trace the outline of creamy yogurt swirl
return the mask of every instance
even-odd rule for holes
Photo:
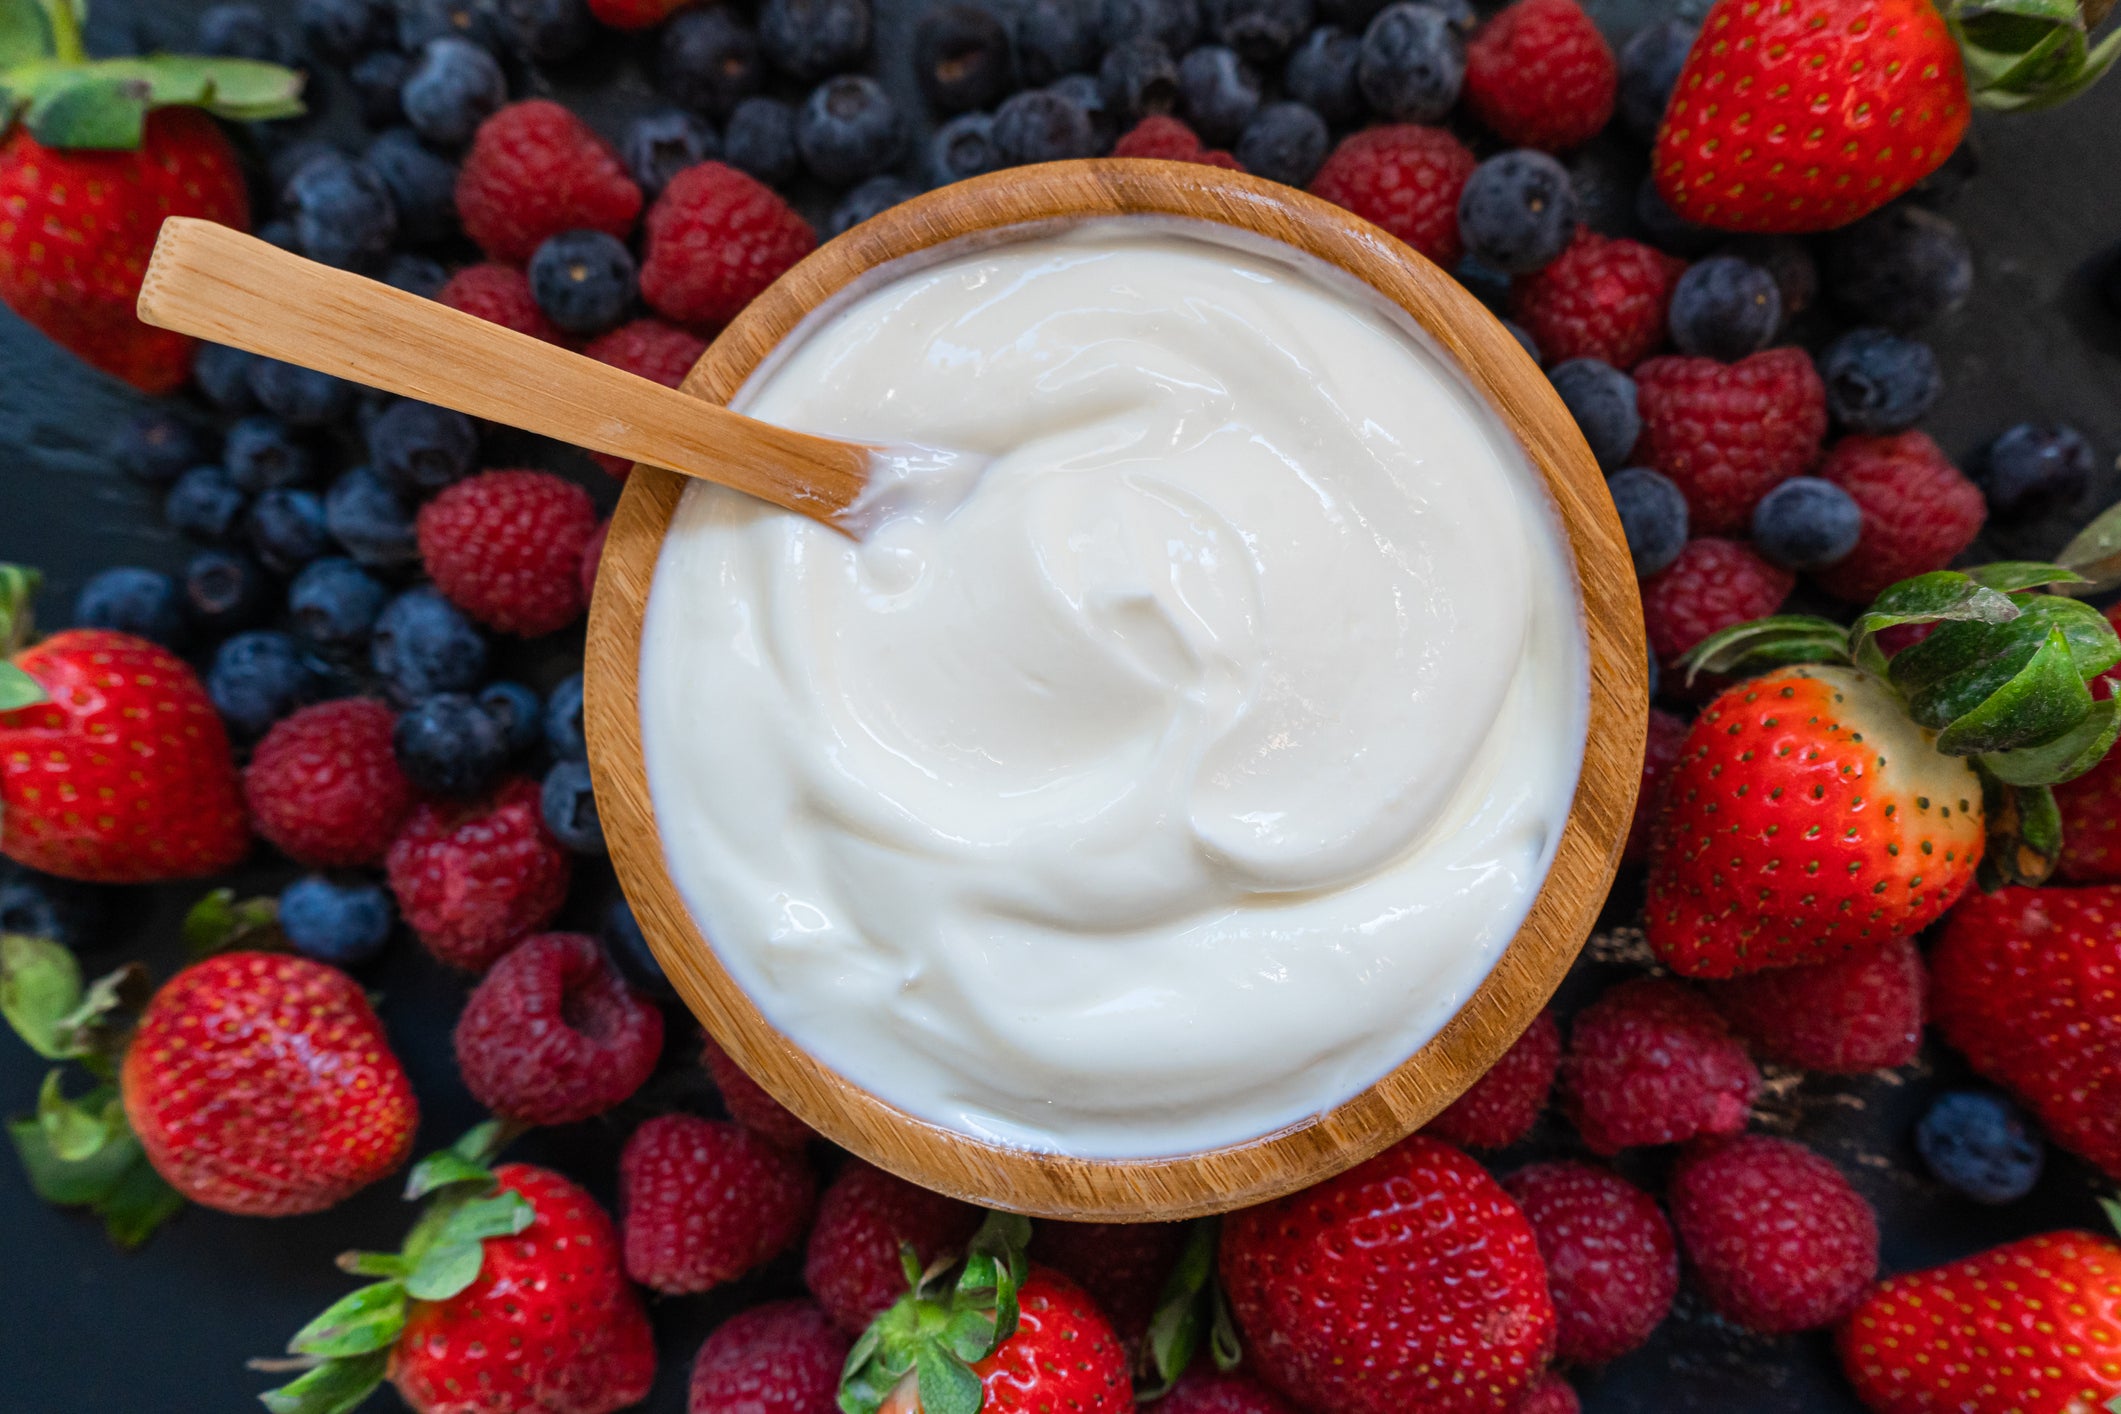
[[[1585,727],[1586,656],[1572,572],[1544,489],[1492,415],[1437,355],[1339,276],[1155,222],[1107,222],[955,256],[903,273],[806,326],[736,403],[753,416],[823,434],[948,447],[988,459],[970,488],[912,477],[861,543],[728,491],[689,486],[661,551],[643,637],[640,705],[648,778],[673,877],[719,957],[783,1034],[843,1075],[909,1112],[970,1134],[1040,1149],[1111,1158],[1193,1152],[1281,1128],[1348,1096],[1412,1053],[1464,1003],[1519,925],[1545,875],[1574,791]]]

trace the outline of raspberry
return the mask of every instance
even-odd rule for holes
[[[1503,1148],[1524,1138],[1546,1106],[1561,1055],[1561,1033],[1551,1010],[1542,1011],[1497,1062],[1453,1103],[1427,1123],[1422,1132],[1464,1148]]]
[[[813,1414],[834,1409],[843,1365],[851,1342],[813,1302],[785,1299],[744,1310],[719,1325],[701,1346],[691,1374],[688,1414]]]
[[[628,175],[617,152],[567,108],[547,100],[530,100],[503,107],[480,126],[458,176],[455,201],[465,231],[492,260],[521,264],[527,262],[546,239],[569,230],[596,230],[623,240],[631,232],[644,204],[641,191]]]
[[[610,528],[610,519],[606,518],[598,524],[584,548],[580,573],[580,583],[585,604],[592,601],[597,574]]]
[[[1817,474],[1848,492],[1863,513],[1863,529],[1855,550],[1839,563],[1814,575],[1818,585],[1840,598],[1862,604],[1898,580],[1945,567],[1974,541],[1986,520],[1986,506],[1979,490],[1925,433],[1911,430],[1890,436],[1847,435],[1828,450]]]
[[[1716,1311],[1745,1328],[1767,1335],[1825,1327],[1851,1312],[1877,1274],[1879,1237],[1874,1211],[1831,1163],[1794,1140],[1752,1135],[1703,1145],[1683,1156],[1671,1179],[1668,1195],[1674,1222],[1702,1293]]]
[[[719,162],[706,162],[679,172],[650,211],[640,281],[642,297],[659,313],[680,323],[718,327],[732,320],[751,300],[816,246],[815,232],[778,194],[748,175]]]
[[[1122,1342],[1137,1343],[1146,1332],[1166,1282],[1185,1243],[1185,1226],[1174,1223],[1111,1224],[1044,1220],[1036,1225],[1030,1251],[1033,1260],[1054,1268],[1083,1288],[1105,1315]]]
[[[1311,181],[1310,192],[1377,225],[1446,270],[1455,266],[1463,252],[1456,216],[1460,195],[1478,163],[1469,148],[1444,129],[1410,124],[1378,126],[1349,135],[1338,144]]]
[[[1117,141],[1111,155],[1118,157],[1178,161],[1239,171],[1245,170],[1235,157],[1226,151],[1207,149],[1193,129],[1180,119],[1169,115],[1155,114],[1144,118]]]
[[[1925,1017],[1927,975],[1913,940],[1898,938],[1879,948],[1845,955],[1826,962],[1773,969],[1708,987],[1708,997],[1732,1026],[1769,1059],[1810,1070],[1850,1074],[1905,1066],[1917,1056]]]
[[[706,349],[706,341],[684,330],[656,319],[639,319],[621,326],[589,343],[582,352],[595,360],[675,389],[679,386]],[[610,475],[622,479],[630,472],[632,464],[608,453],[592,452],[593,459]]]
[[[415,526],[423,565],[445,597],[474,618],[495,629],[531,638],[565,628],[586,610],[580,573],[584,549],[598,526],[594,505],[585,490],[551,473],[528,470],[489,470],[448,487],[420,510]]]
[[[1638,242],[1602,236],[1581,226],[1567,249],[1541,270],[1516,282],[1511,295],[1511,316],[1526,329],[1550,366],[1585,357],[1596,358],[1623,371],[1631,370],[1664,342],[1671,293],[1686,263]]]
[[[1673,1143],[1701,1134],[1730,1134],[1743,1128],[1760,1085],[1759,1073],[1716,1010],[1685,985],[1668,979],[1642,978],[1616,985],[1575,1017],[1561,1071],[1565,1109],[1592,1151],[1609,1155],[1627,1147]]]
[[[417,805],[387,853],[388,879],[402,915],[431,953],[448,965],[481,972],[519,940],[547,924],[564,902],[570,875],[568,856],[543,831],[539,783],[515,778],[476,804],[434,800]]]
[[[634,1280],[666,1294],[697,1293],[740,1277],[793,1245],[800,1237],[815,1198],[815,1182],[802,1156],[770,1144],[737,1124],[670,1113],[645,1122],[629,1137],[620,1157],[621,1226],[626,1273]]]
[[[1572,1386],[1560,1376],[1549,1373],[1527,1393],[1522,1402],[1515,1406],[1511,1414],[1581,1414],[1581,1403]]]
[[[702,1063],[712,1078],[730,1118],[769,1141],[786,1147],[799,1148],[815,1136],[809,1126],[786,1109],[743,1071],[710,1036],[703,1039]]]
[[[1182,1377],[1169,1393],[1154,1406],[1162,1414],[1296,1414],[1294,1407],[1275,1391],[1251,1376],[1240,1372],[1223,1373],[1206,1368],[1197,1368]]]
[[[1707,636],[1728,627],[1776,612],[1795,585],[1795,576],[1763,559],[1738,541],[1710,537],[1690,541],[1670,567],[1640,584],[1645,624],[1651,648],[1663,663],[1673,664]]]
[[[456,1058],[466,1086],[482,1105],[506,1118],[537,1126],[571,1123],[607,1111],[631,1096],[655,1069],[664,1035],[660,1010],[632,993],[595,938],[576,933],[551,933],[527,938],[495,963],[475,987],[453,1031]]]
[[[1800,349],[1779,347],[1727,365],[1710,358],[1660,357],[1642,364],[1635,372],[1643,430],[1635,458],[1669,477],[1687,498],[1691,528],[1697,535],[1743,532],[1760,500],[1778,484],[1809,469],[1818,459],[1827,424],[1824,387],[1810,358]]]
[[[1607,1169],[1574,1160],[1534,1164],[1503,1179],[1503,1186],[1524,1211],[1545,1262],[1557,1316],[1557,1359],[1580,1364],[1600,1364],[1642,1346],[1668,1313],[1679,1284],[1678,1252],[1672,1232],[1653,1198]]]
[[[1488,21],[1467,45],[1463,100],[1474,117],[1508,144],[1560,152],[1580,145],[1598,134],[1613,115],[1619,83],[1616,58],[1594,23],[1575,0],[1517,0]]]
[[[1651,833],[1668,791],[1670,771],[1677,763],[1688,725],[1686,721],[1669,712],[1653,708],[1650,713],[1640,789],[1623,856],[1623,863],[1641,863],[1647,858]]]
[[[588,0],[588,10],[599,22],[614,29],[635,30],[653,28],[690,0]]]
[[[964,1246],[980,1223],[980,1212],[964,1203],[916,1186],[858,1161],[850,1161],[826,1189],[818,1208],[805,1259],[804,1278],[810,1292],[844,1332],[860,1334],[874,1318],[905,1293],[907,1285],[900,1257],[901,1244],[910,1244],[922,1268]]]
[[[298,863],[314,867],[352,867],[379,863],[412,805],[412,789],[397,764],[392,745],[396,717],[387,706],[370,699],[348,698],[304,707],[275,724],[257,746],[242,781],[255,831]]]
[[[567,339],[538,308],[526,274],[513,267],[492,262],[465,267],[455,273],[435,296],[445,306],[550,343],[565,344]]]

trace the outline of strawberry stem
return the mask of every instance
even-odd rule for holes
[[[87,54],[80,27],[80,19],[75,10],[73,0],[42,0],[42,5],[52,37],[54,58],[64,63],[75,64],[87,61]]]

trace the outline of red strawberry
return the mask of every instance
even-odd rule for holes
[[[1037,1223],[1030,1249],[1031,1257],[1076,1282],[1098,1305],[1124,1343],[1138,1343],[1146,1331],[1187,1237],[1184,1225],[1175,1223],[1112,1224],[1048,1220]]]
[[[1925,434],[1911,430],[1893,436],[1845,436],[1828,451],[1817,474],[1846,490],[1864,514],[1858,546],[1843,560],[1814,576],[1826,590],[1852,602],[1864,602],[1898,580],[1945,567],[1977,537],[1986,519],[1986,503],[1980,491]]]
[[[1542,1011],[1491,1068],[1449,1106],[1426,1124],[1421,1131],[1436,1139],[1465,1148],[1503,1148],[1526,1137],[1546,1105],[1559,1062],[1562,1046],[1559,1026],[1550,1009]]]
[[[348,698],[307,706],[274,724],[255,749],[243,778],[245,798],[258,833],[297,862],[314,867],[355,867],[379,862],[412,806],[412,788],[399,768],[392,747],[396,716],[385,704],[366,698]]]
[[[1651,1196],[1606,1169],[1574,1161],[1534,1164],[1503,1179],[1503,1186],[1520,1205],[1537,1238],[1557,1312],[1557,1359],[1576,1364],[1600,1364],[1643,1345],[1668,1313],[1679,1284],[1678,1251],[1670,1228]]]
[[[1633,369],[1665,342],[1671,293],[1687,263],[1636,241],[1604,237],[1581,226],[1562,255],[1537,272],[1515,282],[1511,298],[1511,316],[1528,331],[1550,367],[1580,357],[1596,358],[1623,370]]]
[[[1698,1283],[1714,1310],[1749,1330],[1775,1335],[1832,1324],[1850,1311],[1877,1275],[1879,1237],[1874,1211],[1831,1163],[1795,1141],[1760,1134],[1698,1145],[1685,1155],[1672,1177],[1669,1196],[1673,1218]]]
[[[1662,811],[1672,770],[1677,764],[1688,725],[1681,717],[1654,707],[1650,713],[1640,789],[1623,856],[1624,863],[1640,863],[1646,858],[1655,821]]]
[[[1611,988],[1575,1017],[1562,1070],[1564,1106],[1587,1144],[1595,1153],[1610,1154],[1629,1147],[1675,1143],[1700,1135],[1731,1134],[1743,1129],[1760,1085],[1760,1074],[1720,1017],[1698,994],[1670,978],[1638,978]]]
[[[1597,135],[1611,118],[1617,95],[1619,65],[1596,25],[1575,0],[1517,0],[1485,23],[1467,45],[1463,98],[1473,116],[1508,144],[1557,152],[1579,146]]]
[[[425,802],[416,807],[387,853],[388,880],[402,915],[422,942],[441,962],[470,971],[482,971],[522,938],[548,924],[564,902],[571,873],[568,857],[543,829],[538,783],[516,778],[479,802]]]
[[[1479,1165],[1455,1148],[1417,1134],[1355,1168],[1302,1192],[1231,1215],[1222,1231],[1220,1271],[1231,1310],[1245,1334],[1247,1359],[1261,1378],[1302,1406],[1351,1414],[1484,1414],[1509,1408],[1538,1378],[1554,1345],[1555,1315],[1534,1235],[1518,1207]]]
[[[1824,962],[1770,970],[1711,987],[1708,995],[1724,1016],[1768,1058],[1805,1069],[1836,1073],[1857,1073],[1906,1065],[1913,1061],[1921,1043],[1928,978],[1913,940],[1902,938]]]
[[[836,1409],[836,1393],[850,1341],[817,1306],[805,1300],[783,1300],[745,1309],[716,1328],[700,1349],[691,1374],[688,1414],[829,1414]]]
[[[910,1245],[923,1269],[964,1247],[981,1223],[977,1209],[854,1160],[847,1163],[822,1195],[803,1265],[806,1285],[822,1307],[850,1334],[859,1333],[906,1292],[907,1282],[900,1255],[902,1245]]]
[[[1671,478],[1687,499],[1692,532],[1713,535],[1744,531],[1758,502],[1779,483],[1810,468],[1818,459],[1828,423],[1824,387],[1811,359],[1800,349],[1777,347],[1725,366],[1714,359],[1676,356],[1653,359],[1634,370],[1643,427],[1635,458]]]
[[[177,973],[152,999],[127,1052],[120,1077],[126,1115],[154,1167],[180,1194],[205,1206],[245,1215],[273,1216],[321,1211],[394,1170],[409,1154],[419,1115],[410,1084],[360,986],[336,969],[296,956],[240,952],[215,956]]]
[[[2062,820],[2063,844],[2057,867],[2058,877],[2072,883],[2121,883],[2121,754],[2110,750],[2098,765],[2081,777],[2054,788]]]
[[[702,1062],[713,1080],[730,1118],[770,1141],[784,1147],[799,1148],[816,1136],[809,1126],[790,1112],[745,1073],[711,1037],[705,1037],[702,1049]]]
[[[698,1293],[737,1278],[795,1244],[812,1211],[816,1185],[802,1154],[772,1145],[738,1124],[668,1113],[645,1122],[629,1138],[620,1157],[621,1208],[626,1270],[633,1279],[666,1294]]]
[[[1130,1414],[1134,1405],[1125,1352],[1102,1314],[1084,1292],[1057,1272],[1033,1265],[1018,1292],[1020,1312],[1017,1328],[994,1352],[971,1366],[981,1382],[984,1414],[1034,1414],[1063,1409],[1082,1414]]]
[[[2121,1346],[2121,1244],[2087,1232],[2059,1232],[2030,1237],[1937,1268],[1890,1278],[1873,1289],[1836,1332],[1843,1368],[1866,1407],[1878,1414],[2093,1414],[2121,1394],[2121,1366],[2112,1353]]]
[[[1373,223],[1445,269],[1454,266],[1464,251],[1456,222],[1460,194],[1478,163],[1469,148],[1443,128],[1399,123],[1366,129],[1342,139],[1313,177],[1310,192]]]

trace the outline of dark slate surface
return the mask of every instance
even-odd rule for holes
[[[408,1211],[380,1187],[322,1216],[262,1222],[188,1211],[135,1256],[115,1253],[89,1221],[41,1207],[5,1158],[0,1179],[0,1414],[120,1414],[240,1410],[269,1381],[244,1369],[245,1357],[273,1354],[300,1323],[349,1288],[330,1260],[347,1247],[395,1246]],[[2110,155],[2121,126],[2121,80],[2063,112],[1979,123],[1980,178],[1943,203],[1976,243],[1980,278],[1970,306],[1936,330],[1950,392],[1927,426],[1950,453],[1966,462],[2002,427],[2027,418],[2070,421],[2089,433],[2105,461],[2121,450],[2121,327],[2088,294],[2092,262],[2121,242],[2121,171]],[[0,312],[0,558],[44,566],[46,620],[60,624],[83,577],[116,561],[178,569],[189,550],[159,524],[152,496],[113,473],[98,448],[142,399],[74,362]],[[1916,1173],[1907,1133],[1933,1087],[1964,1075],[1936,1046],[1900,1075],[1775,1085],[1766,1123],[1821,1147],[1880,1208],[1887,1270],[1915,1268],[2041,1229],[2096,1222],[2094,1176],[2074,1162],[2055,1162],[2032,1199],[1995,1212],[1953,1198]],[[1728,1330],[1686,1298],[1649,1348],[1578,1380],[1587,1408],[1599,1414],[1823,1414],[1856,1408],[1821,1337],[1763,1340]],[[446,1039],[464,987],[402,941],[364,981],[382,994],[382,1012],[424,1104],[423,1149],[446,1142],[477,1116],[454,1073]],[[664,1362],[650,1410],[680,1411],[690,1357],[704,1333],[737,1304],[797,1285],[795,1265],[787,1261],[738,1289],[656,1305]],[[526,1140],[516,1152],[564,1168],[609,1198],[617,1144],[631,1113]],[[98,0],[91,42],[99,49],[182,40],[203,0]],[[124,933],[104,956],[143,955],[165,975],[179,960],[174,927],[191,890],[141,890],[127,898]],[[558,87],[608,132],[649,98],[630,53],[558,77]],[[42,1068],[22,1046],[0,1040],[0,1107],[17,1111],[32,1101]],[[882,71],[908,96],[906,18],[918,0],[883,0]],[[546,686],[567,670],[568,642],[523,648],[511,669]],[[2059,523],[1992,537],[1986,549],[2014,555],[2052,551],[2067,528]],[[597,477],[573,454],[501,441],[491,465],[537,456]],[[610,880],[585,870],[574,904],[575,922],[589,927]],[[1618,36],[1656,6],[1594,4]],[[1569,1141],[1556,1122],[1524,1154],[1565,1151]],[[1589,963],[1563,996],[1588,994],[1603,966]],[[2112,467],[2085,510],[2114,499]],[[269,888],[282,876],[256,865],[246,883]],[[1655,1155],[1632,1171],[1647,1184],[1660,1179]],[[676,1066],[666,1090],[689,1084]],[[1626,884],[1612,912],[1625,921]],[[395,1407],[386,1391],[369,1408]]]

